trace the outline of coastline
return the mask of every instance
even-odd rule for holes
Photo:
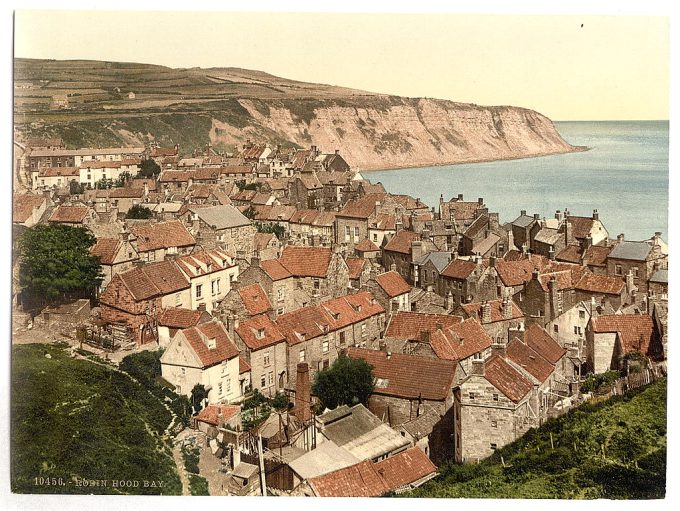
[[[422,168],[457,165],[506,161],[534,158],[564,154],[583,152],[589,151],[591,148],[587,146],[572,146],[572,150],[548,152],[498,158],[483,158],[449,162],[415,164],[402,167],[396,167],[390,166],[380,167],[356,168],[356,173],[366,173],[390,170],[397,170],[409,168]]]

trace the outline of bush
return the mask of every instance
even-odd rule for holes
[[[366,404],[374,386],[372,366],[362,359],[340,356],[329,368],[318,372],[315,377],[311,392],[319,398],[322,407],[333,409],[343,404],[354,405],[359,403]]]
[[[186,470],[191,473],[195,474],[199,474],[199,463],[200,451],[198,447],[192,447],[185,445],[182,448],[182,452],[184,460]]]
[[[586,380],[581,386],[580,390],[584,393],[594,392],[604,387],[611,386],[613,385],[615,381],[621,377],[619,371],[609,371],[607,372],[588,376]]]
[[[149,219],[153,218],[153,212],[148,208],[142,205],[136,204],[131,207],[128,211],[126,215],[126,219]]]
[[[189,476],[190,488],[190,492],[192,496],[209,496],[209,490],[208,483],[206,479],[198,475],[190,474]]]

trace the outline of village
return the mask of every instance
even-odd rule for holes
[[[547,216],[523,210],[503,221],[484,198],[440,197],[438,204],[426,204],[415,196],[392,194],[350,167],[338,148],[295,149],[249,141],[228,153],[210,147],[184,154],[179,146],[67,149],[61,139],[29,139],[17,146],[13,219],[15,238],[38,225],[64,225],[86,229],[97,239],[89,251],[101,263],[102,283],[92,294],[38,309],[19,283],[20,256],[13,260],[13,333],[15,342],[65,341],[115,363],[131,353],[148,351],[160,354],[161,379],[175,394],[187,396],[198,409],[187,428],[175,432],[178,448],[199,448],[201,475],[208,480],[212,495],[376,496],[407,491],[433,478],[443,463],[476,463],[535,428],[593,397],[581,387],[598,375],[616,374],[618,393],[666,375],[668,288],[668,247],[659,231],[640,241],[607,230],[595,208],[586,216],[576,216],[566,207]],[[332,369],[343,358],[363,360],[372,367],[373,388],[365,401],[323,409],[313,390],[318,374]]]

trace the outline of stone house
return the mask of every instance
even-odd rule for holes
[[[499,225],[499,218],[498,213],[491,213],[487,214],[482,214],[473,221],[462,234],[460,243],[460,247],[452,247],[459,248],[459,253],[464,256],[475,255],[485,258],[492,256],[502,257],[508,249],[508,232]]]
[[[524,322],[524,314],[520,308],[515,304],[511,298],[506,297],[501,299],[464,304],[460,304],[453,312],[465,318],[473,318],[478,320],[481,324],[485,332],[493,339],[496,344],[499,344],[507,338],[508,333],[508,329],[518,327],[520,323]]]
[[[194,238],[180,222],[176,221],[154,223],[144,222],[129,225],[130,241],[136,249],[140,259],[145,262],[163,261],[168,256],[177,256],[186,255],[192,252],[197,242]]]
[[[335,223],[336,219],[335,212],[304,209],[296,211],[291,217],[289,224],[290,238],[290,242],[295,245],[322,246],[330,247],[335,239]]]
[[[372,293],[383,308],[385,309],[388,316],[397,311],[408,311],[411,309],[409,299],[411,287],[396,271],[390,271],[375,276],[366,283],[366,289]]]
[[[279,259],[260,261],[253,258],[249,267],[239,275],[239,280],[242,286],[259,284],[265,292],[277,316],[307,305],[311,302],[311,297],[301,290],[297,289],[293,275],[280,263]],[[230,309],[223,304],[220,308],[222,314]]]
[[[427,253],[437,249],[432,242],[427,240],[422,240],[420,234],[411,231],[399,230],[383,247],[382,257],[383,265],[386,269],[397,271],[409,284],[413,284],[415,279],[413,263]]]
[[[250,366],[252,386],[266,396],[273,396],[279,391],[284,392],[288,367],[287,358],[286,339],[277,325],[265,314],[261,314],[240,322],[234,330],[236,343],[241,350],[245,359]]]
[[[338,356],[341,351],[351,346],[371,347],[376,344],[385,324],[385,311],[370,293],[364,291],[352,295],[348,295],[324,302],[320,305],[304,307],[276,318],[275,322],[286,338],[287,348],[288,373],[287,388],[293,389],[297,363],[308,362],[312,378],[317,371],[328,368]]]
[[[456,427],[455,446],[455,460],[459,463],[476,462],[489,456],[497,449],[519,438],[531,428],[538,425],[538,409],[533,383],[501,356],[495,355],[485,361],[476,361],[473,372],[454,390]]]
[[[80,182],[80,169],[77,167],[69,167],[63,166],[61,167],[44,167],[31,169],[31,190],[34,191],[53,189],[68,186],[71,181]]]
[[[163,308],[172,307],[189,307],[191,299],[189,282],[173,261],[163,261],[142,266],[114,275],[99,299],[101,311],[101,320],[107,324],[125,324],[132,340],[141,345],[159,339],[156,327],[156,318]]]
[[[324,209],[331,210],[337,210],[343,205],[343,196],[342,192],[351,180],[351,174],[347,171],[325,171],[316,173],[317,177],[323,187],[321,192]]]
[[[239,351],[221,323],[212,321],[179,331],[161,357],[161,373],[163,378],[175,386],[175,392],[189,397],[195,385],[202,384],[207,391],[208,404],[236,402],[242,398],[241,387],[239,383]]]
[[[589,245],[600,245],[608,239],[609,235],[606,229],[600,220],[598,210],[594,209],[591,217],[582,217],[571,215],[565,210],[564,224],[565,222],[566,245],[575,242],[584,247],[588,239]],[[560,219],[558,211],[555,218]]]
[[[426,289],[435,289],[442,273],[450,262],[452,256],[451,252],[433,251],[422,256],[418,259],[414,260],[414,286]]]
[[[221,206],[197,207],[189,206],[180,218],[189,231],[196,239],[196,244],[205,249],[221,248],[239,257],[251,258],[253,254],[253,242],[256,230],[251,221],[232,205],[219,205]]]
[[[124,272],[133,268],[135,262],[139,260],[139,256],[134,246],[129,240],[127,235],[123,235],[122,238],[106,238],[102,237],[98,238],[96,244],[90,248],[91,255],[99,258],[104,277],[100,286],[103,290],[115,275]]]
[[[135,205],[144,205],[146,194],[144,188],[122,187],[109,189],[109,203],[119,214],[124,215]]]
[[[23,194],[18,194],[14,193],[12,204],[13,209],[12,214],[12,220],[14,224],[22,225],[29,228],[37,224],[45,213],[49,202],[47,196],[27,193]]]
[[[48,220],[49,223],[55,224],[57,223],[67,225],[74,227],[86,227],[95,223],[98,217],[98,216],[94,209],[86,206],[64,205],[60,205],[53,211]]]
[[[618,243],[609,253],[607,260],[607,272],[608,276],[625,277],[632,271],[634,285],[637,289],[639,298],[648,293],[648,282],[650,278],[657,270],[667,268],[667,255],[662,252],[660,244],[653,244],[648,241],[626,241],[622,233],[618,238]],[[659,238],[661,233],[657,233]]]
[[[266,226],[275,226],[277,225],[283,228],[286,236],[290,235],[291,228],[290,221],[293,216],[299,211],[292,206],[286,205],[278,205],[276,206],[253,206],[254,214],[253,220],[257,223]]]
[[[648,295],[650,300],[664,299],[668,298],[668,269],[660,269],[655,271],[649,279],[648,284]]]
[[[274,233],[261,233],[257,232],[254,237],[254,257],[263,260],[275,259],[279,256],[282,245]]]
[[[205,311],[182,308],[171,307],[162,310],[157,316],[157,322],[158,340],[160,347],[167,348],[171,340],[173,340],[177,332],[183,329],[187,329],[212,320],[211,315]]]
[[[296,176],[291,181],[289,187],[289,193],[288,198],[291,205],[299,209],[324,209],[324,195],[323,191],[324,187],[314,171],[311,173],[304,173]]]
[[[349,348],[346,353],[349,357],[363,359],[373,367],[373,374],[376,381],[374,389],[369,398],[368,409],[394,429],[417,418],[429,408],[435,411],[440,417],[429,436],[426,452],[435,463],[440,463],[453,456],[454,419],[453,414],[453,390],[456,365],[454,361],[444,360],[359,348]]]
[[[191,308],[205,310],[211,313],[224,298],[230,290],[233,282],[237,281],[239,273],[239,267],[235,262],[232,256],[220,249],[214,249],[206,251],[195,252],[190,255],[178,257],[175,262],[190,282],[191,300]]]
[[[443,195],[440,196],[439,207],[439,219],[446,221],[453,222],[455,225],[456,232],[464,232],[474,221],[479,215],[488,215],[488,209],[484,203],[483,198],[479,198],[476,202],[468,202],[463,200],[463,194],[458,194],[458,196],[451,199],[447,202],[444,201]]]
[[[389,319],[387,327],[384,335],[384,341],[388,350],[392,352],[403,353],[409,352],[418,354],[418,350],[414,350],[412,346],[426,338],[424,334],[429,333],[446,328],[463,321],[463,317],[444,314],[433,314],[429,313],[397,311]]]
[[[530,216],[526,214],[526,210],[522,210],[519,217],[516,218],[511,224],[512,242],[509,247],[510,250],[513,246],[519,250],[528,250],[531,245],[531,240],[533,239],[532,232],[535,233],[541,228],[540,223],[540,215],[536,214]]]
[[[345,175],[350,173],[350,166],[339,153],[338,149],[333,153],[321,153],[316,156],[315,161],[316,169],[325,172],[320,172],[320,174],[326,173],[337,174],[341,174]]]
[[[436,292],[441,296],[448,298],[455,304],[470,303],[480,298],[479,285],[488,266],[480,259],[476,257],[470,260],[460,258],[452,259],[446,267],[440,272],[436,287]]]
[[[603,245],[595,246],[589,244],[590,239],[587,239],[585,247],[575,244],[568,245],[556,254],[555,261],[583,265],[587,267],[589,271],[596,275],[607,275],[607,267],[606,260],[614,245]]]
[[[368,220],[368,238],[357,245],[354,246],[355,250],[367,241],[378,247],[382,246],[386,237],[390,237],[397,233],[397,217],[395,214],[385,213],[378,213]]]
[[[375,260],[380,257],[381,251],[379,247],[374,243],[367,239],[354,246],[354,251],[357,257],[365,259],[371,259]]]
[[[341,210],[336,213],[336,224],[335,228],[336,238],[336,243],[342,243],[352,250],[357,245],[364,240],[369,239],[369,221],[373,220],[378,212],[381,205],[387,196],[385,193],[370,193],[358,199],[350,200]]]
[[[574,364],[569,351],[563,346],[546,330],[536,324],[532,324],[526,329],[509,330],[509,341],[518,340],[529,350],[523,348],[527,356],[522,357],[513,351],[518,348],[510,349],[510,343],[506,354],[511,360],[530,371],[535,378],[539,378],[539,374],[532,369],[534,360],[539,360],[544,367],[543,359],[553,366],[547,369],[550,373],[551,378],[549,390],[556,393],[561,392],[566,394],[569,390],[565,384],[574,380],[574,376],[578,376],[578,364]]]
[[[227,325],[231,335],[237,323],[258,315],[265,314],[273,318],[275,315],[271,302],[267,294],[263,288],[259,283],[244,285],[243,280],[235,283],[231,289],[213,312],[217,316]]]
[[[367,259],[356,257],[346,257],[345,262],[348,268],[348,275],[351,288],[357,290],[363,288],[367,283],[371,277],[371,272],[373,268],[373,264]]]
[[[294,278],[296,288],[305,292],[317,303],[327,297],[337,297],[345,295],[349,287],[349,269],[339,252],[323,247],[301,247],[288,245],[284,248],[278,261]]]
[[[612,370],[620,370],[624,368],[624,357],[629,354],[637,353],[656,361],[662,360],[664,351],[659,334],[651,316],[646,314],[617,314],[613,315],[602,315],[591,319],[590,323],[586,332],[586,346],[587,369],[597,374]]]

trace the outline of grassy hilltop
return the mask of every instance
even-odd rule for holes
[[[491,498],[624,499],[658,499],[664,497],[666,484],[666,380],[663,379],[645,388],[595,404],[586,404],[557,419],[552,420],[513,443],[499,450],[491,457],[476,465],[449,465],[440,469],[440,476],[412,492],[402,495],[410,497]]]

